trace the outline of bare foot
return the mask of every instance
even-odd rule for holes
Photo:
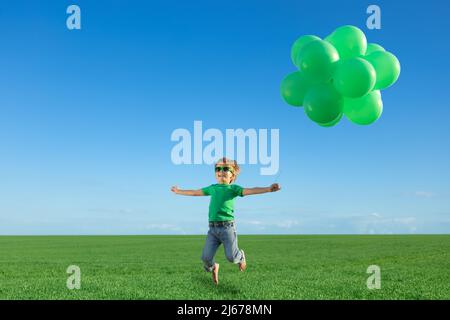
[[[241,250],[241,251],[243,258],[241,262],[239,264],[239,268],[241,272],[245,271],[246,267],[247,267],[246,262],[246,260],[245,255],[243,250]]]
[[[213,281],[217,286],[219,282],[218,273],[219,275],[219,265],[220,264],[216,263],[215,264],[212,271],[212,277]]]

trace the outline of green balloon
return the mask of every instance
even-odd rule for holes
[[[374,43],[370,43],[367,45],[367,49],[365,54],[366,56],[376,51],[385,51],[385,49],[381,46],[378,44]]]
[[[340,113],[338,117],[332,121],[328,123],[316,123],[320,126],[325,127],[332,127],[336,125],[341,119],[343,115],[343,113]]]
[[[304,99],[304,108],[305,112],[309,118],[315,122],[319,123],[326,124],[336,119],[343,110],[343,99],[333,86],[329,84],[318,84],[320,85],[313,86],[307,93]]]
[[[345,59],[355,57],[362,56],[366,53],[367,45],[367,40],[364,33],[358,28],[354,26],[347,25],[337,28],[332,34],[325,38],[325,40],[331,43],[335,47],[338,52],[341,59]]]
[[[390,86],[395,83],[398,78],[400,74],[400,64],[398,60],[392,53],[385,51],[375,51],[364,58],[371,63],[375,70],[376,74],[376,81],[374,89],[384,89]]]
[[[363,97],[354,99],[346,98],[344,100],[344,113],[348,119],[352,122],[356,124],[363,125],[368,125],[376,121],[381,115],[383,109],[383,105],[380,91],[375,90]]]
[[[288,75],[282,80],[281,85],[281,94],[284,100],[289,104],[295,106],[302,106],[304,97],[309,88],[310,88],[311,84],[309,80],[304,73],[298,71],[292,73]]]
[[[334,62],[339,61],[339,56],[335,48],[328,42],[321,40],[314,40],[305,45],[300,51],[296,60],[296,65],[304,72],[309,75],[314,82],[326,82],[331,78],[334,68]]]
[[[364,96],[371,91],[375,84],[376,80],[376,75],[375,70],[369,62],[361,58],[352,58],[338,62],[335,73],[333,77],[333,83],[337,91],[345,97],[355,98]]]
[[[304,35],[306,36],[302,36],[295,41],[291,48],[291,59],[294,64],[298,67],[300,67],[296,65],[296,60],[298,55],[300,51],[304,46],[312,41],[317,40],[321,40],[320,38],[314,35]]]

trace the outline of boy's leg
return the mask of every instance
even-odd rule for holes
[[[205,270],[209,272],[213,271],[213,269],[215,265],[214,257],[219,246],[220,246],[221,242],[219,238],[216,235],[210,228],[208,232],[202,254],[202,262],[203,260]]]
[[[225,253],[227,259],[231,262],[239,265],[242,272],[245,268],[245,257],[243,251],[238,248],[237,234],[234,222],[232,226],[228,226],[224,228],[222,233],[221,239],[224,245]],[[243,266],[243,268],[240,267]]]
[[[212,271],[212,277],[213,281],[217,286],[219,282],[219,275],[218,277],[219,271],[219,264],[217,263],[215,263],[213,268]]]
[[[242,258],[240,262],[239,263],[239,267],[240,271],[245,271],[245,270],[247,266],[245,257],[244,250],[240,250],[242,254]]]

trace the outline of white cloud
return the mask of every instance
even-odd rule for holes
[[[273,228],[290,229],[292,228],[300,225],[300,222],[296,220],[289,220],[271,221],[249,220],[239,220],[238,224],[246,226],[255,227],[259,230],[263,230]]]
[[[298,221],[294,220],[287,220],[285,221],[281,221],[276,223],[275,225],[281,228],[283,228],[287,229],[291,228],[300,224]]]
[[[437,196],[437,194],[431,191],[417,190],[419,191],[407,192],[402,192],[402,196],[408,197],[421,198],[432,198]]]
[[[353,224],[357,232],[361,234],[382,234],[405,233],[415,233],[417,230],[417,221],[416,217],[409,216],[405,217],[385,217],[378,213],[372,213],[365,216],[356,216],[352,218]]]
[[[375,212],[373,213],[371,213],[370,216],[372,216],[376,218],[381,218],[381,215],[379,213]]]
[[[257,225],[263,225],[264,223],[265,222],[254,220],[248,220],[250,221],[245,221],[244,224]]]
[[[180,226],[172,224],[168,224],[164,223],[158,224],[153,223],[151,224],[147,224],[145,227],[145,229],[152,230],[156,230],[174,232],[185,233],[183,229]]]
[[[428,191],[415,191],[414,194],[415,197],[422,198],[430,198],[435,196],[436,195],[432,192]]]

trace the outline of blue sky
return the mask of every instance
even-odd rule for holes
[[[236,199],[236,216],[239,233],[450,233],[449,77],[448,4],[444,1],[422,3],[407,1],[377,1],[382,13],[382,30],[368,30],[365,26],[367,1],[239,1],[225,2],[203,1],[72,1],[15,1],[0,5],[1,48],[0,53],[0,234],[201,234],[207,231],[208,197],[176,197],[168,190],[175,184],[182,188],[198,188],[214,183],[212,168],[206,165],[173,165],[170,156],[174,144],[169,137],[176,128],[193,129],[194,120],[202,120],[204,129],[275,128],[280,129],[280,171],[276,177],[259,175],[259,166],[245,165],[237,182],[246,187],[270,185],[274,180],[281,184],[282,192]],[[344,119],[335,128],[322,128],[311,122],[301,109],[287,106],[279,95],[279,83],[285,75],[295,70],[290,61],[290,47],[297,37],[308,33],[324,37],[340,25],[354,24],[364,31],[369,41],[379,43],[399,58],[403,68],[398,83],[382,92],[385,111],[379,121],[369,127],[356,126]],[[69,31],[66,27],[66,9],[72,3],[81,7],[82,30]]]

